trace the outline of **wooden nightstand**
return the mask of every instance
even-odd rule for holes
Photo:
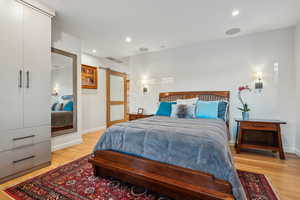
[[[270,150],[273,152],[279,152],[280,158],[285,160],[285,157],[282,143],[281,130],[281,124],[285,124],[287,123],[282,121],[276,120],[262,120],[256,119],[246,120],[236,119],[237,125],[237,131],[235,147],[236,147],[236,152],[239,153],[241,149],[251,149]]]
[[[129,114],[129,121],[140,119],[150,117],[154,115],[152,115],[138,114]]]

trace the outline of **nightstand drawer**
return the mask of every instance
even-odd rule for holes
[[[138,114],[129,114],[129,119],[130,121],[140,119],[147,118],[152,116],[154,115],[150,115]]]
[[[277,131],[278,127],[277,128],[277,124],[270,123],[266,123],[258,122],[260,123],[250,122],[241,122],[240,126],[242,129],[255,130],[262,130]]]

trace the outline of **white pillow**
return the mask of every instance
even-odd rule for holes
[[[198,98],[193,98],[189,99],[177,99],[176,103],[177,101],[177,104],[181,104],[186,105],[191,104],[195,105],[198,100]]]
[[[178,108],[177,104],[172,104],[171,109],[172,109],[171,112],[171,116],[169,117],[176,118],[177,118],[177,106]]]

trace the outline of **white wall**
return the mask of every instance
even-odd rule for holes
[[[106,124],[106,73],[104,69],[98,69],[98,89],[82,89],[82,133],[85,133],[103,128],[105,128]],[[84,64],[97,67],[102,66],[100,67],[110,68],[116,71],[128,73],[129,71],[128,63],[125,62],[121,64],[111,62],[105,59],[96,57],[86,54],[82,54],[82,64]]]
[[[240,105],[237,98],[237,88],[242,85],[248,84],[253,87],[254,78],[253,77],[255,71],[262,71],[264,75],[264,89],[262,93],[253,92],[244,95],[251,108],[251,117],[260,118],[273,118],[287,121],[287,125],[283,127],[283,131],[284,143],[286,151],[293,152],[296,128],[295,117],[295,76],[293,40],[294,28],[286,29],[221,40],[205,42],[188,46],[135,56],[130,58],[130,78],[131,76],[130,109],[131,112],[136,112],[138,107],[143,107],[147,113],[154,113],[158,102],[158,92],[183,91],[224,90],[231,91],[231,133],[234,137],[235,131],[233,119],[237,117],[241,117],[241,113],[235,108]],[[148,79],[149,85],[149,93],[143,97],[141,87],[141,79]],[[279,62],[279,73],[277,77],[274,72],[274,62]],[[161,78],[167,78],[172,78],[165,81],[169,83],[161,83]]]
[[[296,152],[299,157],[300,155],[300,115],[299,117],[300,109],[299,103],[300,101],[300,23],[299,23],[296,28],[295,35],[295,59],[297,74],[296,72],[297,87],[296,85],[297,91],[297,126],[296,143]]]
[[[78,130],[77,132],[64,135],[52,138],[52,151],[53,151],[77,144],[81,143],[82,141],[81,134],[82,124],[81,126],[82,121],[81,114],[82,110],[81,101],[81,65],[81,45],[82,47],[81,41],[77,38],[69,34],[64,32],[57,22],[56,18],[54,18],[52,22],[52,47],[72,53],[77,55],[77,74],[78,78],[77,85],[77,124]]]
[[[51,85],[52,91],[56,90],[58,92],[58,96],[52,96],[52,103],[59,101],[61,96],[68,95],[73,95],[73,68],[72,59],[68,57],[58,54],[53,54],[52,52],[52,59],[51,80]]]

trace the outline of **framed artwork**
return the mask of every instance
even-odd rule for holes
[[[142,108],[138,108],[137,114],[141,114],[142,115],[144,111],[144,109]]]
[[[81,70],[82,88],[87,89],[97,89],[98,87],[98,82],[97,67],[88,66],[86,65],[82,65]]]

